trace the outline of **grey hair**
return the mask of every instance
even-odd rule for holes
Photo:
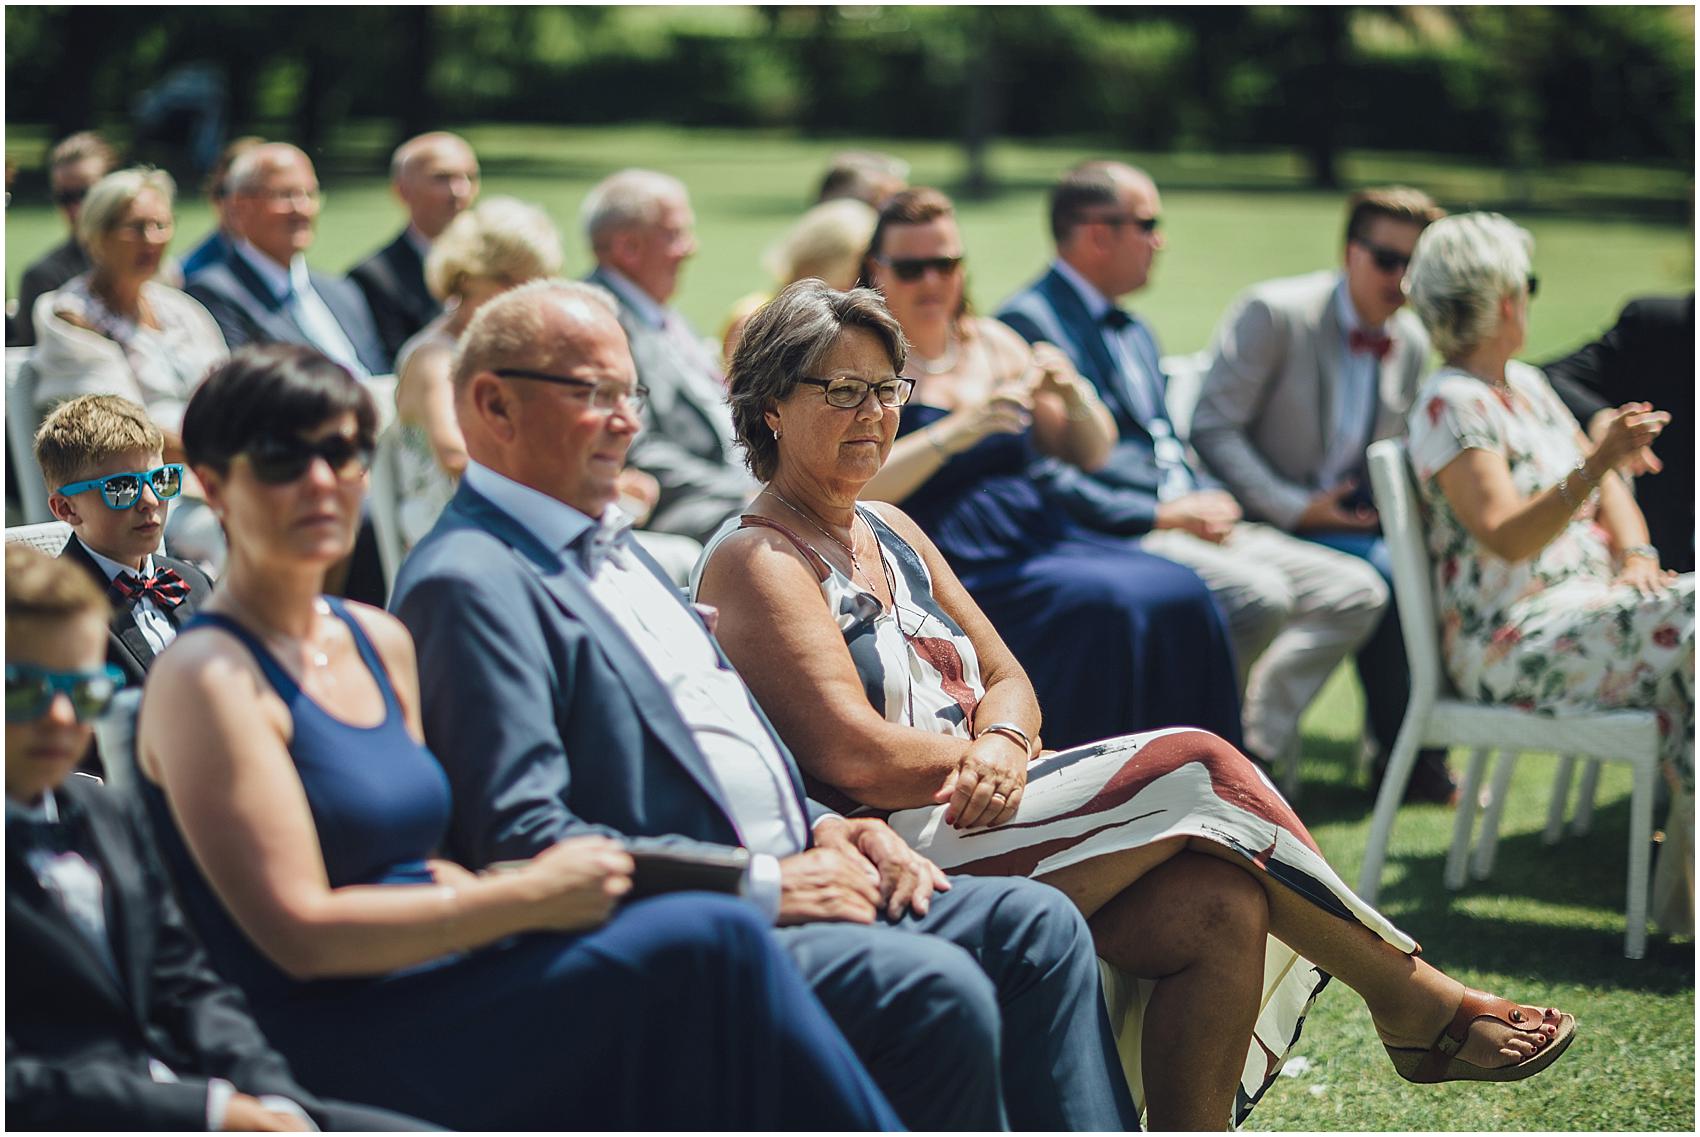
[[[226,176],[225,186],[228,194],[241,194],[251,192],[273,171],[296,161],[304,163],[312,170],[311,160],[305,152],[292,144],[280,142],[267,142],[244,151],[234,159]]]
[[[610,175],[590,190],[580,207],[580,225],[593,251],[601,252],[609,238],[618,232],[655,223],[659,217],[664,203],[674,200],[689,200],[684,182],[672,176],[655,171],[633,168]]]
[[[754,313],[747,323],[728,369],[728,394],[737,440],[745,451],[746,463],[758,481],[770,481],[778,466],[778,445],[766,423],[765,412],[795,391],[799,379],[816,370],[847,327],[863,328],[878,337],[895,371],[902,372],[909,348],[900,326],[877,291],[866,287],[838,292],[816,278],[794,282]]]
[[[471,154],[472,149],[465,139],[451,132],[433,131],[413,137],[403,142],[393,152],[390,165],[390,177],[392,182],[401,182],[408,172],[408,168],[419,155],[440,144],[449,143],[458,144]]]
[[[1476,212],[1442,218],[1428,225],[1417,242],[1405,284],[1412,306],[1429,332],[1434,347],[1444,359],[1453,360],[1493,336],[1500,326],[1499,301],[1522,292],[1527,286],[1533,247],[1532,235],[1499,213]]]
[[[93,256],[101,238],[115,229],[124,213],[143,191],[152,190],[164,196],[168,209],[174,204],[175,182],[166,171],[149,166],[136,166],[109,173],[91,187],[83,202],[76,225],[76,236],[79,243]]]
[[[550,356],[545,308],[552,301],[574,317],[588,322],[604,316],[617,322],[617,302],[607,290],[591,283],[553,278],[530,281],[498,295],[480,307],[461,336],[451,364],[452,383],[458,396],[476,374],[506,367],[530,365]]]
[[[543,209],[511,197],[491,197],[459,214],[436,238],[425,261],[425,278],[429,290],[439,301],[457,294],[468,277],[505,277],[517,283],[552,276],[561,270],[563,256],[558,231]]]

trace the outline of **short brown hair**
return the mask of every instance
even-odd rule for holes
[[[52,411],[35,434],[34,453],[49,489],[84,479],[94,468],[111,456],[133,450],[162,451],[163,435],[138,404],[116,395],[86,395],[65,402]]]
[[[65,564],[26,544],[8,542],[5,547],[5,599],[7,623],[26,618],[69,620],[84,614],[96,617],[103,624],[111,618],[108,602],[90,574]]]
[[[119,162],[117,151],[99,134],[93,131],[81,131],[68,136],[55,145],[50,152],[48,166],[51,170],[89,160],[97,161],[101,166],[101,177],[116,168]]]
[[[777,470],[778,446],[765,422],[765,412],[796,389],[799,379],[816,369],[846,328],[859,327],[876,335],[897,373],[902,371],[909,349],[898,321],[888,311],[879,292],[865,287],[839,292],[818,279],[808,278],[787,286],[775,298],[756,311],[746,325],[728,370],[728,397],[738,441],[745,451],[747,464],[758,481],[769,481]]]
[[[1369,187],[1355,192],[1348,198],[1345,243],[1362,239],[1373,220],[1384,218],[1417,226],[1420,230],[1447,214],[1425,192],[1406,186]]]

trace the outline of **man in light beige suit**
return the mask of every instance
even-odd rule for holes
[[[1443,214],[1425,193],[1401,186],[1356,192],[1349,201],[1342,269],[1260,283],[1235,300],[1219,326],[1192,427],[1192,443],[1253,519],[1367,561],[1388,580],[1391,569],[1368,492],[1364,454],[1370,442],[1403,433],[1404,420],[1428,361],[1429,343],[1418,319],[1404,307],[1403,279],[1412,250],[1425,225]],[[1390,605],[1375,634],[1357,652],[1358,671],[1365,689],[1370,731],[1383,756],[1390,752],[1405,710],[1409,681],[1396,614]],[[1428,752],[1420,764],[1409,794],[1428,800],[1450,800],[1454,788],[1441,752]]]

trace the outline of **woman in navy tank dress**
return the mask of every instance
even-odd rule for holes
[[[1116,429],[1092,389],[1054,348],[1031,349],[1014,332],[993,320],[974,318],[966,310],[958,233],[948,198],[934,190],[910,190],[886,206],[872,240],[862,282],[879,288],[912,345],[904,376],[915,382],[913,397],[902,410],[896,446],[862,496],[900,505],[927,533],[1029,675],[1045,710],[1046,744],[1063,747],[1139,730],[1175,725],[1200,726],[1239,746],[1242,734],[1236,669],[1222,616],[1204,582],[1191,569],[1085,530],[1045,500],[1027,471],[1046,457],[1088,466],[1108,455]]]
[[[184,444],[230,537],[230,564],[217,594],[153,666],[137,733],[144,794],[179,892],[219,971],[244,989],[256,1018],[309,1088],[391,1106],[451,1127],[475,1129],[898,1128],[897,1119],[752,908],[731,897],[688,892],[613,906],[630,884],[631,859],[610,840],[567,840],[511,870],[478,876],[432,857],[447,828],[451,804],[446,776],[419,739],[417,693],[407,633],[386,613],[320,597],[325,568],[351,549],[376,421],[369,396],[339,367],[307,348],[244,348],[205,380],[185,415]]]

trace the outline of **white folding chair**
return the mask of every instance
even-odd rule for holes
[[[402,446],[401,423],[393,422],[378,435],[369,482],[368,507],[376,539],[387,601],[406,551],[401,521],[399,450]]]
[[[70,539],[72,532],[70,525],[59,520],[5,528],[4,538],[7,543],[24,543],[54,557],[58,556]]]
[[[1190,439],[1190,427],[1195,408],[1201,393],[1203,381],[1211,360],[1210,352],[1202,351],[1186,355],[1165,357],[1159,362],[1166,377],[1165,402],[1167,413],[1177,436],[1182,439]]]
[[[1358,891],[1370,903],[1378,893],[1389,837],[1420,747],[1465,745],[1474,749],[1464,780],[1444,877],[1448,888],[1463,886],[1478,793],[1489,754],[1502,751],[1473,866],[1477,880],[1491,871],[1500,823],[1517,754],[1540,750],[1563,756],[1546,832],[1549,840],[1557,838],[1575,757],[1626,763],[1632,768],[1625,957],[1641,959],[1645,951],[1653,803],[1659,744],[1657,717],[1649,711],[1544,714],[1463,700],[1452,693],[1443,673],[1424,528],[1403,444],[1393,439],[1371,445],[1367,456],[1375,500],[1393,566],[1393,586],[1411,674],[1411,698],[1378,795]],[[1585,804],[1579,803],[1577,823],[1580,832],[1591,822],[1594,777],[1584,777]]]
[[[33,452],[34,433],[41,422],[35,406],[36,374],[30,363],[31,348],[6,348],[5,435],[8,474],[15,479],[22,520],[28,523],[51,522],[52,514],[48,507],[48,490]]]

